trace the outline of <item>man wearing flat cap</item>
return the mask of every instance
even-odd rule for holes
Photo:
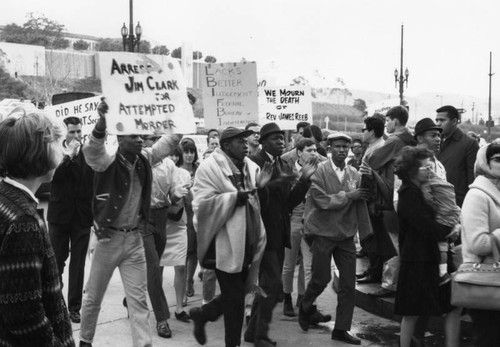
[[[350,334],[355,298],[356,247],[354,241],[355,234],[359,231],[361,239],[371,232],[370,222],[366,201],[369,191],[365,188],[359,188],[360,176],[356,169],[345,163],[352,139],[347,135],[339,132],[328,135],[328,139],[331,150],[331,159],[320,164],[315,174],[312,178],[312,183],[307,196],[304,217],[305,236],[311,244],[311,251],[313,255],[312,266],[312,277],[307,286],[305,294],[299,309],[299,325],[305,332],[309,329],[311,313],[314,301],[323,291],[331,279],[331,260],[333,256],[339,272],[339,285],[335,323],[331,338],[351,344],[361,344],[360,340]]]
[[[259,199],[255,193],[258,188],[263,188],[271,177],[271,170],[262,172],[254,162],[247,158],[248,144],[246,139],[253,131],[228,127],[222,133],[220,139],[221,147],[216,149],[198,168],[193,187],[193,196],[194,225],[198,233],[198,258],[205,269],[214,269],[221,289],[221,294],[207,304],[190,310],[190,316],[194,323],[194,336],[201,345],[206,344],[205,326],[206,322],[215,320],[224,314],[225,342],[228,347],[239,346],[243,321],[245,292],[250,292],[256,280],[260,262],[264,251],[266,236],[260,213]]]
[[[276,123],[269,123],[262,126],[259,141],[263,147],[257,154],[250,157],[262,170],[272,166],[272,179],[264,188],[257,190],[261,205],[261,215],[265,226],[267,237],[267,243],[261,263],[259,275],[259,285],[266,294],[257,293],[253,304],[251,316],[245,335],[245,341],[254,342],[255,346],[274,346],[275,342],[271,340],[268,335],[269,325],[271,321],[273,310],[278,301],[278,297],[282,289],[282,272],[284,257],[284,247],[290,248],[290,211],[296,206],[303,201],[310,184],[310,178],[317,168],[317,158],[314,157],[303,166],[300,178],[296,181],[294,177],[292,168],[280,158],[285,148],[284,133]],[[292,180],[297,182],[292,185]]]

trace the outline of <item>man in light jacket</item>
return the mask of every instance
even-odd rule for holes
[[[264,168],[263,175],[257,165],[246,157],[248,149],[247,138],[253,131],[229,127],[224,130],[220,138],[221,148],[216,149],[210,157],[203,161],[196,173],[193,189],[194,226],[198,233],[198,258],[205,269],[214,269],[222,293],[203,307],[190,309],[190,316],[194,323],[194,336],[201,345],[206,344],[205,324],[209,321],[214,321],[224,314],[225,342],[227,347],[239,346],[243,322],[245,293],[250,291],[255,283],[260,262],[266,243],[266,235],[260,214],[260,206],[256,189],[263,186],[271,177],[271,167]]]

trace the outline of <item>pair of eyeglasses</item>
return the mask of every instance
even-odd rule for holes
[[[355,145],[351,147],[354,149],[358,149],[363,147],[360,145]]]

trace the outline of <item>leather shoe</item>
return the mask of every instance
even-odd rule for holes
[[[367,276],[369,273],[368,271],[364,271],[355,275],[356,279],[360,279]]]
[[[360,284],[364,284],[380,282],[381,281],[377,280],[372,276],[368,274],[368,275],[364,277],[357,280],[357,283]]]
[[[257,343],[261,343],[261,345],[266,346],[268,346],[264,344],[267,343],[273,346],[277,346],[277,342],[268,338],[259,339],[255,340],[253,336],[252,337],[245,335],[244,336],[244,341],[250,343],[254,343],[255,346],[257,346]]]
[[[332,316],[328,314],[324,315],[319,311],[317,309],[316,305],[313,305],[312,310],[313,311],[310,315],[309,321],[310,325],[316,325],[319,323],[324,323],[329,322],[332,318]]]
[[[172,333],[169,326],[167,322],[166,321],[157,324],[157,330],[158,336],[165,338],[170,338],[172,337]]]
[[[175,312],[175,316],[177,320],[187,323],[191,322],[190,321],[190,318],[188,314],[184,311],[182,311],[179,313]]]
[[[192,308],[189,312],[189,314],[194,324],[194,328],[193,333],[196,340],[200,345],[204,345],[206,343],[205,322],[202,317],[202,309],[200,308]]]
[[[294,311],[293,305],[291,299],[287,300],[286,297],[283,304],[283,314],[288,317],[295,317],[296,315],[296,313]]]
[[[375,297],[386,297],[394,295],[395,293],[394,291],[388,290],[384,288],[381,287],[371,292],[368,292],[367,295]]]
[[[308,331],[309,327],[310,313],[304,311],[302,303],[299,307],[299,311],[298,320],[300,326],[303,331]]]
[[[361,340],[357,338],[352,335],[347,331],[335,329],[332,331],[331,338],[334,340],[342,341],[348,343],[348,344],[359,345],[361,344]]]
[[[265,339],[256,339],[254,342],[254,346],[257,347],[273,347],[277,345],[276,341],[273,341],[267,338]]]
[[[81,317],[79,312],[75,311],[71,312],[69,312],[69,317],[71,321],[71,322],[76,323],[80,323],[81,321]]]

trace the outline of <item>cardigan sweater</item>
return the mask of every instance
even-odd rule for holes
[[[36,211],[37,204],[26,192],[5,182],[0,182],[0,346],[75,346],[72,334],[72,329],[67,309],[63,298],[55,256],[50,242],[45,224]]]
[[[320,164],[312,178],[312,183],[307,196],[304,217],[305,233],[315,235],[326,237],[334,241],[342,241],[346,239],[351,238],[359,231],[361,241],[373,232],[365,200],[352,200],[347,197],[347,192],[354,190],[359,186],[360,180],[360,175],[355,168],[346,164],[344,178],[341,182],[333,169],[331,159]]]

